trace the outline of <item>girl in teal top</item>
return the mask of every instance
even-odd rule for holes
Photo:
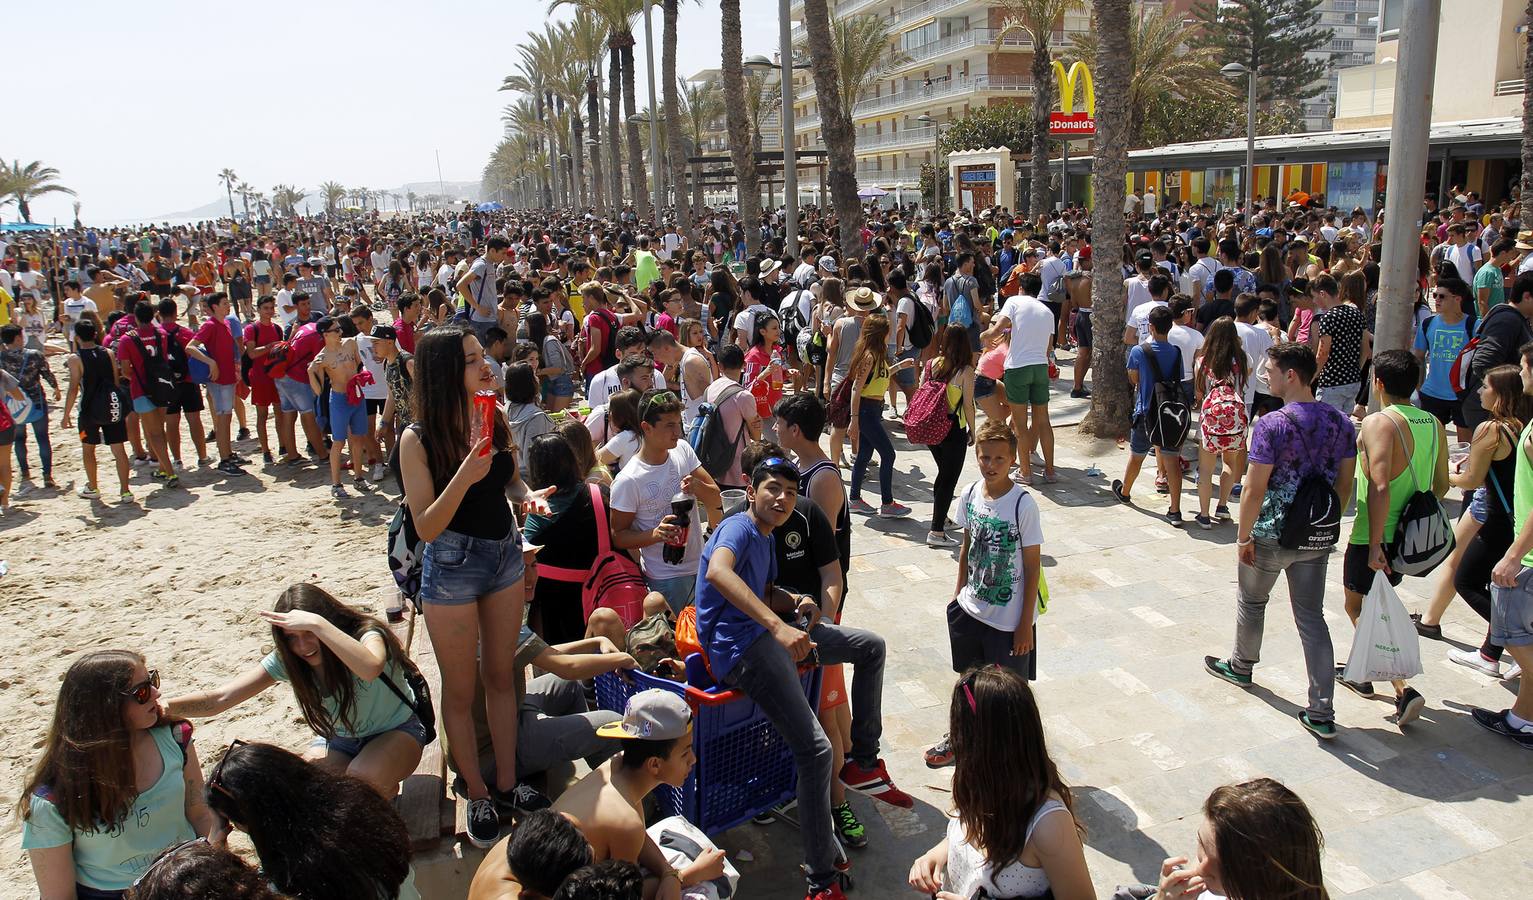
[[[159,707],[158,673],[148,670],[142,657],[130,651],[98,651],[81,656],[65,673],[42,756],[22,792],[20,812],[24,821],[22,848],[28,852],[42,900],[118,898],[166,847],[211,833],[214,819],[202,797],[203,782],[188,723],[169,720]]]
[[[171,715],[197,717],[216,715],[249,699],[282,680],[291,683],[305,720],[318,736],[310,747],[310,757],[328,767],[364,779],[386,797],[395,796],[400,781],[415,771],[428,735],[410,705],[389,686],[388,681],[413,704],[415,700],[400,663],[405,653],[389,630],[378,620],[340,602],[316,585],[301,583],[289,587],[277,601],[274,611],[260,613],[271,625],[275,648],[257,665],[215,690],[180,696],[166,701]]]

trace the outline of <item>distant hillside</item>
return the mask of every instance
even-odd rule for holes
[[[436,180],[421,182],[413,182],[382,189],[402,197],[411,191],[420,196],[441,193],[444,186],[447,194],[456,200],[477,200],[481,190],[479,182],[446,182],[440,185]],[[208,203],[193,209],[144,217],[136,221],[157,222],[192,222],[227,216],[229,207],[227,196],[223,195]],[[310,193],[299,206],[301,212],[305,202],[310,212],[317,213],[323,210],[323,199],[315,189],[310,189]],[[234,202],[236,211],[243,212],[242,202],[237,195]],[[385,209],[394,209],[394,202],[390,200],[385,203]],[[402,198],[399,203],[401,210],[408,207]]]

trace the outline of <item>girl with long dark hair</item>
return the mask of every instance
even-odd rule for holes
[[[207,718],[235,707],[281,681],[290,683],[306,723],[317,736],[310,746],[308,757],[319,764],[364,779],[385,797],[394,797],[400,784],[417,766],[428,735],[409,703],[416,701],[400,662],[407,657],[395,637],[382,622],[356,608],[344,604],[315,584],[297,583],[284,590],[271,612],[259,612],[271,627],[274,649],[258,664],[216,689],[170,698],[165,705],[169,715]]]
[[[1259,778],[1249,782],[1218,787],[1207,797],[1203,809],[1205,821],[1197,832],[1198,863],[1190,864],[1186,856],[1165,859],[1155,900],[1179,900],[1213,892],[1232,900],[1329,900],[1322,876],[1321,857],[1323,837],[1306,804],[1287,787],[1270,778]]]
[[[1233,487],[1244,470],[1248,416],[1244,400],[1245,388],[1251,377],[1248,360],[1233,318],[1222,316],[1210,324],[1194,379],[1195,395],[1200,399],[1199,474],[1198,490],[1199,510],[1194,522],[1204,529],[1211,529],[1215,519],[1226,522],[1231,519],[1228,503]],[[1223,468],[1219,488],[1219,500],[1212,519],[1208,514],[1213,490],[1213,467],[1216,459],[1222,460]]]
[[[212,833],[214,820],[202,798],[202,775],[188,723],[168,718],[159,705],[159,672],[148,669],[142,656],[131,651],[109,650],[83,654],[65,672],[41,756],[22,788],[17,814],[23,821],[21,848],[28,852],[41,900],[104,900],[121,897],[163,848]]]
[[[419,900],[410,865],[411,843],[404,822],[392,804],[364,781],[313,764],[288,751],[268,744],[234,741],[211,772],[206,785],[207,804],[230,825],[248,835],[260,859],[263,872],[276,889],[294,900],[334,900],[338,898]]]
[[[507,421],[493,401],[485,423],[475,395],[496,392],[495,379],[476,335],[459,327],[438,327],[420,338],[415,357],[415,424],[400,437],[400,465],[406,500],[423,547],[421,596],[432,645],[442,670],[442,725],[469,801],[468,830],[471,843],[486,849],[499,837],[498,804],[522,809],[544,807],[547,799],[515,781],[517,721],[514,654],[524,614],[523,556],[520,535],[510,500],[515,499],[527,509],[547,508],[535,496],[529,499],[517,468]],[[482,682],[496,766],[496,786],[487,785],[480,770],[472,710],[477,684]]]
[[[970,670],[954,688],[951,701],[949,738],[955,759],[952,796],[954,805],[944,840],[914,862],[909,874],[910,886],[931,894],[943,889],[963,898],[973,897],[981,888],[994,897],[1035,897],[1049,894],[1058,900],[1082,900],[1095,897],[1081,842],[1082,828],[1075,819],[1071,793],[1050,756],[1036,702],[1025,677],[1010,669],[992,665]]]
[[[207,900],[212,897],[221,900],[282,900],[272,889],[262,873],[225,847],[218,847],[202,838],[176,845],[160,854],[126,894],[126,900]]]
[[[960,542],[945,533],[947,516],[963,466],[968,447],[972,445],[975,424],[974,357],[965,328],[958,326],[948,326],[942,329],[939,354],[926,365],[924,381],[936,381],[946,384],[946,401],[953,420],[947,435],[940,443],[928,446],[938,469],[934,481],[934,502],[930,529],[926,541],[930,547],[956,547]]]
[[[895,518],[908,515],[910,508],[895,501],[893,495],[893,477],[895,450],[883,423],[884,398],[892,373],[914,364],[914,360],[901,360],[892,367],[887,361],[886,347],[890,326],[888,318],[879,312],[865,318],[850,360],[848,377],[853,381],[850,397],[850,421],[848,434],[856,449],[851,475],[849,508],[854,512],[886,518]],[[861,499],[861,485],[875,449],[879,456],[879,476],[881,504],[877,509]]]
[[[548,330],[548,318],[542,312],[534,311],[525,316],[528,339],[539,350],[542,366],[535,371],[539,380],[543,407],[551,412],[557,412],[569,406],[573,399],[574,389],[572,377],[577,367],[572,354],[562,341]]]

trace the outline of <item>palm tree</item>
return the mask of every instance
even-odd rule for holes
[[[412,215],[415,210],[415,205],[419,198],[415,192],[411,191],[407,191],[405,197],[409,211]]]
[[[1237,87],[1219,74],[1219,52],[1212,46],[1188,47],[1186,40],[1186,30],[1181,19],[1160,9],[1149,10],[1136,3],[1137,8],[1130,34],[1129,147],[1143,147],[1143,132],[1147,112],[1155,101],[1166,98],[1174,100],[1213,99],[1233,96]],[[1098,33],[1093,31],[1072,35],[1072,42],[1062,55],[1066,66],[1080,60],[1092,67],[1098,51]]]
[[[235,211],[233,201],[233,193],[235,185],[238,183],[239,179],[235,172],[230,168],[223,168],[217,177],[224,183],[227,191],[230,214],[232,220],[235,216]]]
[[[584,121],[581,110],[585,95],[586,72],[570,54],[566,53],[563,67],[549,79],[564,106],[563,117],[567,124],[569,137],[568,144],[572,162],[567,187],[569,202],[582,207],[586,205],[586,193],[584,179]],[[571,45],[570,41],[562,40],[560,45],[568,49]]]
[[[1120,339],[1126,322],[1126,292],[1121,278],[1116,277],[1123,263],[1123,220],[1120,214],[1126,190],[1132,59],[1129,0],[1092,0],[1098,42],[1092,67],[1096,89],[1096,130],[1092,176],[1093,217],[1092,222],[1093,270],[1107,277],[1092,278],[1094,352],[1092,405],[1079,430],[1099,438],[1119,438],[1128,431],[1134,401],[1125,368],[1126,348]]]
[[[81,229],[80,212],[82,208],[82,203],[77,200],[72,203],[73,221],[73,227],[77,230]]]
[[[51,193],[76,194],[73,190],[57,183],[59,173],[57,169],[45,166],[39,161],[33,161],[23,166],[17,159],[8,166],[0,160],[0,197],[6,202],[15,202],[24,221],[32,223],[30,201],[39,196]]]
[[[332,180],[322,183],[319,188],[319,193],[323,197],[327,214],[334,216],[338,205],[347,196],[347,189],[338,182]]]
[[[541,156],[545,155],[543,139],[547,125],[539,112],[537,97],[523,96],[514,103],[503,108],[502,120],[506,123],[508,133],[524,135],[530,143],[534,155]],[[538,181],[542,195],[541,204],[546,207],[553,207],[552,187],[548,180],[547,169],[532,173]]]
[[[579,8],[567,28],[567,38],[576,63],[585,69],[584,98],[586,109],[585,122],[589,130],[591,171],[592,205],[599,209],[605,208],[606,190],[600,140],[601,61],[606,51],[605,34],[601,19],[588,8]]]
[[[821,131],[824,143],[828,150],[828,184],[839,225],[841,258],[848,260],[856,258],[861,252],[860,234],[864,219],[864,214],[857,192],[854,132],[851,119],[851,107],[844,104],[838,58],[833,41],[826,0],[804,0],[804,17],[811,59],[811,68],[822,119]],[[796,253],[797,247],[788,250]]]
[[[747,77],[747,118],[749,123],[751,138],[750,147],[753,153],[760,153],[763,149],[764,129],[768,119],[781,108],[782,98],[782,87],[780,82],[768,86],[764,84],[764,77],[757,75]],[[769,180],[766,186],[767,192],[767,205],[769,209],[775,209],[776,203],[772,184]]]
[[[609,90],[608,133],[609,155],[614,162],[611,177],[615,209],[621,206],[621,177],[616,163],[621,157],[618,146],[620,116],[618,103],[622,102],[623,116],[631,120],[636,111],[633,60],[634,37],[631,24],[643,10],[644,0],[551,0],[549,11],[564,5],[590,10],[606,27],[609,58]],[[628,159],[629,192],[633,195],[635,208],[642,217],[650,215],[638,128],[635,123],[628,123],[625,129]]]
[[[742,28],[740,14],[740,0],[721,0],[721,67],[727,127],[731,155],[737,184],[738,210],[749,252],[753,253],[759,248],[760,238],[758,223],[761,214],[759,181],[755,164],[754,143],[748,113],[742,51]],[[824,1],[820,0],[820,7],[824,10]]]
[[[279,184],[272,187],[272,203],[278,214],[284,214],[290,217],[296,217],[296,210],[298,203],[304,199],[307,193],[291,185]]]
[[[684,128],[694,156],[701,156],[706,134],[714,129],[714,124],[725,112],[723,93],[717,79],[700,82],[681,82],[679,86]],[[693,216],[700,219],[703,215],[704,202],[701,163],[694,163],[692,167]]]
[[[676,61],[679,0],[662,0],[663,17],[662,62],[663,111],[666,123],[668,170],[677,222],[686,232],[692,233],[691,211],[684,197],[684,183],[686,167],[683,140],[683,122],[677,89]]]
[[[836,19],[832,25],[832,44],[837,61],[837,83],[843,107],[849,111],[860,101],[880,78],[892,68],[908,61],[907,55],[893,48],[894,31],[886,18],[870,14],[863,14]]]
[[[1048,119],[1053,103],[1050,39],[1055,23],[1069,11],[1080,7],[1083,0],[1001,0],[1000,5],[1004,11],[1004,22],[996,34],[996,47],[1011,33],[1019,31],[1029,35],[1032,44],[1031,76],[1033,92],[1033,130],[1031,138],[1032,169],[1027,214],[1034,215],[1046,211],[1050,205],[1049,174]]]
[[[244,215],[247,220],[249,219],[249,197],[250,193],[253,189],[250,184],[242,181],[236,189],[236,193],[240,195],[242,199],[242,206]]]

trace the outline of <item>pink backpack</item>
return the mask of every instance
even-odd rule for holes
[[[614,549],[611,545],[609,520],[599,485],[588,485],[595,514],[597,538],[597,554],[588,570],[575,569],[538,564],[538,576],[557,581],[582,584],[583,618],[588,621],[593,611],[599,607],[611,608],[622,619],[625,629],[631,628],[643,618],[643,601],[649,590],[639,566],[627,552]]]
[[[932,445],[941,443],[948,435],[954,421],[948,401],[948,382],[935,380],[931,376],[931,363],[927,362],[925,370],[925,379],[909,402],[905,418],[906,438],[913,443]]]

